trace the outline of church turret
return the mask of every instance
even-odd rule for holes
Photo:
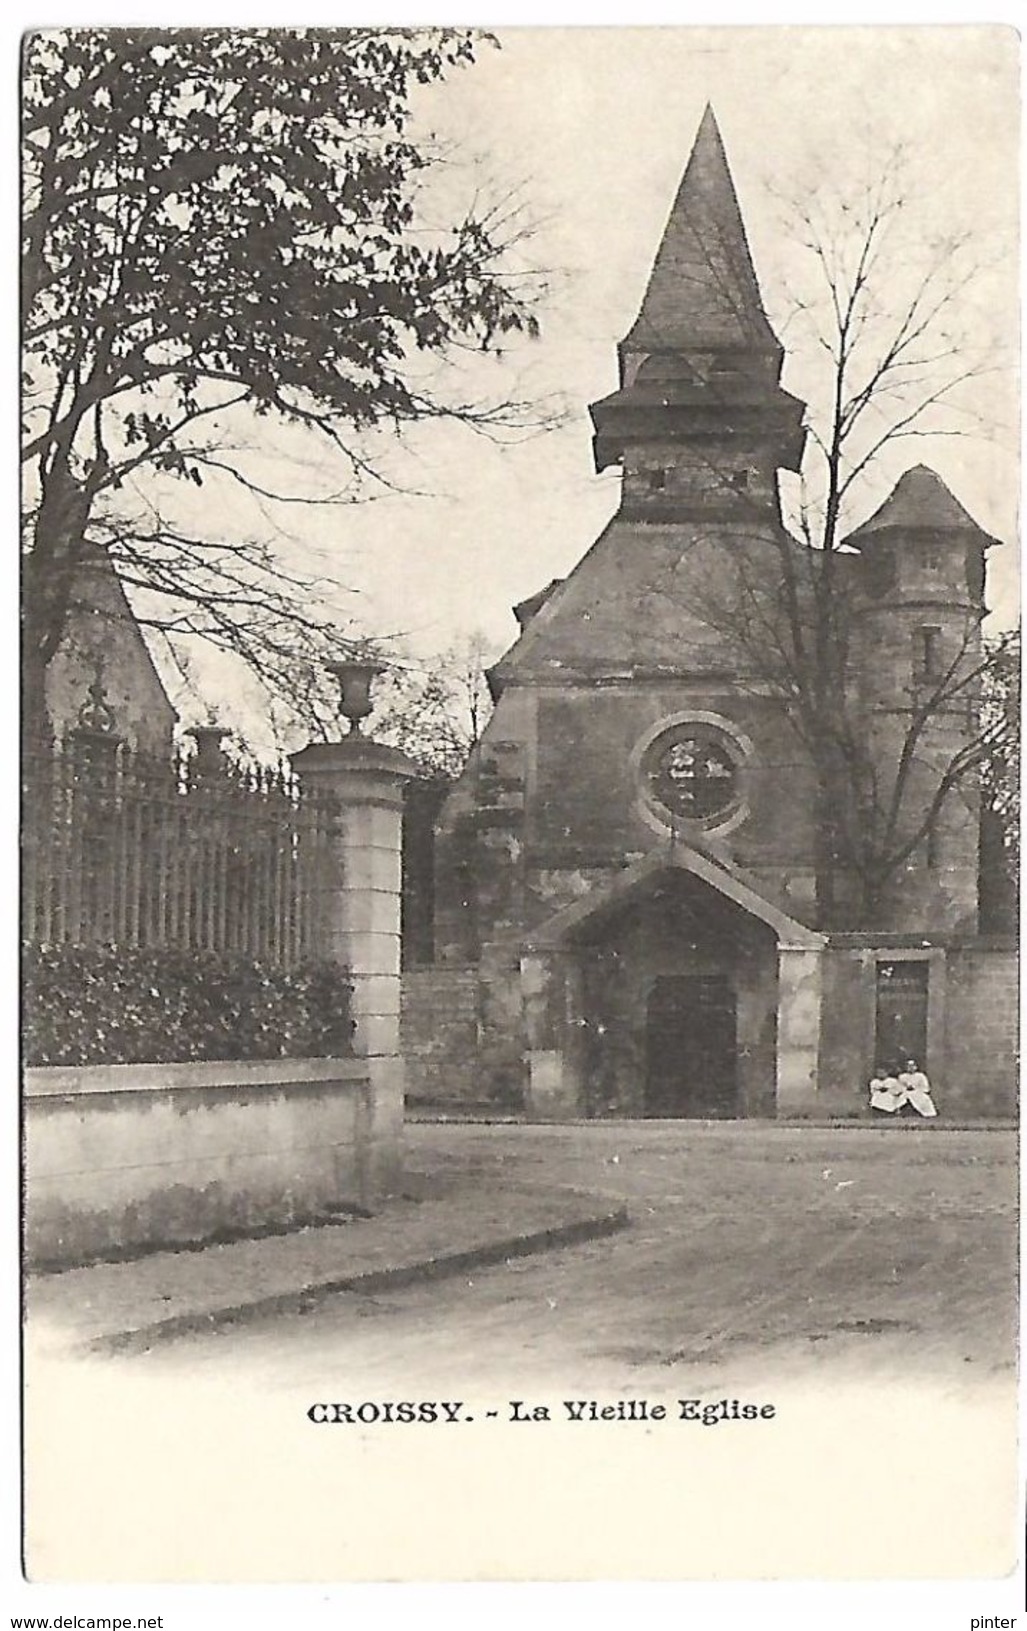
[[[947,673],[951,666],[975,662],[984,612],[985,555],[994,542],[962,507],[935,473],[920,465],[906,472],[880,508],[845,541],[860,551],[860,606],[862,687],[866,698],[891,707],[896,696],[920,690]],[[965,696],[960,695],[957,713],[965,714]]]
[[[623,514],[654,521],[776,512],[776,469],[797,469],[803,448],[803,404],[779,386],[783,353],[766,316],[724,147],[712,108],[707,108],[675,199],[637,319],[619,347],[620,387],[592,407],[596,469],[620,462],[624,469]]]
[[[845,541],[859,551],[854,582],[852,656],[882,787],[910,756],[901,808],[902,820],[915,832],[936,795],[944,768],[969,751],[977,733],[986,551],[997,541],[984,532],[933,471],[919,465],[905,473],[880,508]],[[965,776],[932,817],[927,835],[891,888],[896,921],[951,926],[970,932],[976,920],[979,809],[976,782]]]
[[[983,608],[986,551],[998,542],[983,531],[933,471],[918,465],[904,474],[879,509],[845,541],[860,550],[867,593],[880,608],[896,613],[905,604],[915,608],[932,605],[953,610]]]

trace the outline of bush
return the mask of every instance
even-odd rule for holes
[[[23,1049],[27,1065],[73,1065],[336,1056],[350,1052],[353,1024],[350,1013],[351,989],[344,972],[328,961],[310,961],[290,970],[264,965],[244,955],[164,949],[127,949],[106,945],[32,945],[23,950]]]

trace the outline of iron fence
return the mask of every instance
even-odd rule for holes
[[[289,769],[235,768],[210,751],[172,763],[149,759],[104,732],[78,729],[56,742],[27,754],[24,761],[22,908],[24,938],[36,944],[89,943],[240,953],[287,969],[326,953],[324,889],[338,862],[329,853],[335,842],[337,811],[330,794],[303,790]]]

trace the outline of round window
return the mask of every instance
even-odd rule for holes
[[[641,765],[648,797],[675,817],[713,825],[736,807],[740,799],[738,749],[725,734],[709,727],[692,724],[680,724],[659,735],[647,748]]]

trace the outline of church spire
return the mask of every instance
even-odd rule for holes
[[[717,350],[727,346],[780,348],[766,317],[735,190],[719,128],[711,105],[707,105],[691,154],[672,207],[639,314],[622,347],[626,354],[665,351]]]
[[[686,507],[711,506],[710,493],[698,494],[698,462],[716,462],[724,509],[740,507],[742,491],[751,512],[753,491],[761,492],[769,509],[776,505],[774,470],[797,469],[801,458],[803,405],[779,385],[784,353],[767,320],[726,153],[712,108],[707,106],[658,250],[638,317],[619,347],[620,379],[618,391],[592,405],[596,469],[620,462],[626,475],[621,508],[643,509],[650,518],[680,515]]]

